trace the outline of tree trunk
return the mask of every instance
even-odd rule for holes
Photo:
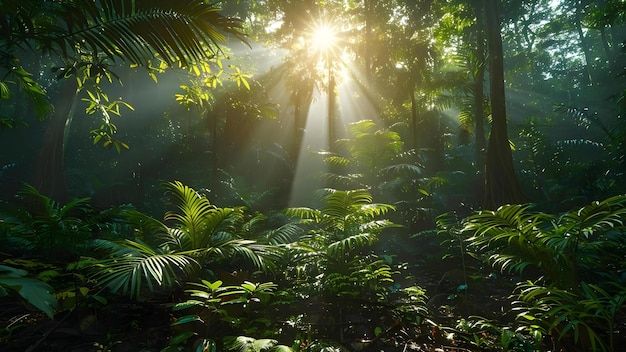
[[[33,186],[42,194],[60,203],[65,203],[68,199],[68,194],[64,171],[64,147],[66,138],[67,128],[70,124],[77,93],[77,82],[74,78],[66,80],[56,100],[55,108],[45,133],[41,150],[39,154],[33,182]]]
[[[411,102],[411,124],[412,144],[412,148],[416,150],[418,149],[418,110],[417,103],[415,95],[415,87],[411,86],[410,94]]]
[[[590,85],[593,83],[592,70],[592,60],[593,62],[590,46],[587,38],[584,34],[582,27],[581,21],[584,16],[582,7],[584,6],[580,0],[576,5],[575,25],[579,36],[580,44],[584,54],[585,60],[585,75],[583,83]]]
[[[475,74],[474,81],[474,102],[473,110],[475,137],[475,148],[477,169],[481,175],[484,173],[485,161],[484,155],[486,146],[486,142],[484,130],[484,96],[485,58],[484,46],[485,38],[485,28],[483,2],[482,0],[475,0],[474,2],[476,17],[476,35],[477,45],[476,47],[477,61],[479,65]]]
[[[502,43],[500,31],[500,0],[487,0],[485,3],[488,37],[490,90],[492,110],[492,123],[486,157],[485,208],[494,209],[504,204],[514,204],[524,202],[524,197],[519,186],[513,166],[512,154],[507,133],[507,118],[506,111]]]
[[[331,154],[335,152],[336,133],[336,124],[335,107],[336,103],[335,80],[334,72],[333,71],[332,66],[329,62],[328,74],[329,76],[328,99],[328,150]]]
[[[365,38],[364,43],[365,47],[364,50],[365,68],[365,72],[368,83],[371,79],[372,69],[370,49],[371,45],[372,22],[371,17],[372,12],[371,5],[371,0],[364,0],[365,18]]]

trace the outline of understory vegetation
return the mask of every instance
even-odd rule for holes
[[[621,351],[626,343],[626,88],[626,3],[622,0],[328,0],[207,1],[199,0],[0,0],[0,351],[127,352],[298,352]]]
[[[408,237],[405,228],[389,220],[396,207],[375,202],[367,189],[344,191],[328,188],[318,192],[319,204],[313,208],[290,208],[272,214],[252,213],[245,207],[217,207],[199,192],[177,181],[164,185],[171,209],[159,220],[127,205],[96,212],[85,198],[60,205],[28,186],[20,195],[22,206],[4,210],[2,226],[3,256],[0,279],[4,313],[11,316],[1,335],[3,345],[12,350],[60,350],[72,337],[90,341],[73,346],[74,350],[147,350],[302,351],[427,350],[433,346],[446,350],[512,351],[561,350],[614,351],[622,342],[626,296],[624,269],[626,196],[617,196],[564,213],[549,214],[534,210],[531,205],[506,205],[494,211],[481,210],[459,220],[451,213],[437,218],[437,232],[419,232]],[[411,246],[411,251],[397,251],[396,246]]]

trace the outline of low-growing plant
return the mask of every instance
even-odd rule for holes
[[[0,265],[0,297],[5,297],[14,293],[19,295],[27,302],[43,312],[51,318],[54,316],[55,310],[58,306],[58,302],[52,294],[54,289],[51,286],[40,280],[29,277],[26,270],[16,268],[5,265]]]
[[[263,331],[253,328],[259,325],[267,328],[263,307],[267,307],[277,285],[270,282],[266,283],[260,283],[244,282],[240,285],[234,286],[225,286],[222,281],[209,282],[205,279],[198,283],[190,283],[191,289],[185,291],[190,296],[186,301],[176,304],[172,308],[174,312],[186,312],[191,313],[177,318],[171,325],[177,330],[182,330],[172,337],[168,351],[184,346],[214,345],[216,340],[223,338],[220,334],[226,334],[231,331],[244,331],[264,335]],[[193,340],[187,341],[193,336]]]
[[[172,290],[197,277],[202,269],[220,265],[225,261],[243,260],[258,269],[267,268],[271,263],[270,257],[275,254],[277,247],[260,243],[252,239],[242,237],[251,233],[255,223],[263,220],[263,216],[248,216],[243,208],[221,208],[214,205],[203,195],[178,181],[167,183],[167,191],[172,197],[178,210],[166,212],[163,222],[137,211],[130,211],[126,213],[127,218],[134,230],[135,239],[120,242],[106,241],[98,241],[99,249],[105,251],[104,258],[97,264],[94,276],[100,283],[115,292],[120,292],[135,298],[139,296],[145,288],[152,292],[158,287],[164,287]]]
[[[518,312],[515,320],[516,332],[537,339],[538,334],[551,338],[554,346],[564,346],[568,349],[587,349],[603,351],[615,351],[615,321],[623,311],[626,291],[623,281],[625,259],[622,254],[626,246],[626,235],[624,223],[626,216],[626,196],[616,196],[558,215],[533,212],[531,205],[505,205],[494,211],[480,211],[464,219],[458,231],[467,239],[469,251],[477,258],[504,272],[509,272],[526,279],[525,283],[519,284],[512,294],[518,300],[512,304]],[[503,331],[508,328],[504,326],[499,329]]]

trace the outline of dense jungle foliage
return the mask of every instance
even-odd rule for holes
[[[1,351],[236,351],[240,352],[445,351],[619,351],[626,342],[626,163],[626,3],[622,0],[257,0],[207,1],[199,0],[9,0],[0,2],[0,331]]]

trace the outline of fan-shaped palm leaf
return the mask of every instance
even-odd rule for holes
[[[268,244],[272,245],[287,244],[292,242],[296,240],[302,232],[302,229],[297,224],[291,223],[287,223],[277,228],[267,231],[264,235],[265,240]]]
[[[179,227],[185,232],[191,234],[191,237],[205,230],[207,226],[206,221],[206,217],[215,207],[211,205],[208,199],[200,195],[194,190],[178,181],[173,181],[166,185],[167,190],[173,197],[180,213],[172,212],[167,212],[165,216],[166,221],[170,220],[178,222]],[[198,248],[193,238],[192,243],[193,248]]]
[[[284,210],[286,215],[291,217],[295,217],[306,220],[312,220],[316,222],[320,221],[322,215],[320,210],[315,209],[306,207],[293,207]]]

